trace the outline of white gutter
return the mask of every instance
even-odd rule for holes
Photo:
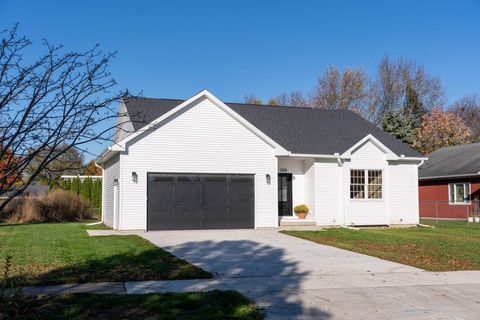
[[[287,156],[294,157],[313,158],[319,158],[334,159],[338,159],[342,157],[337,153],[333,154],[334,155],[320,154],[303,154],[295,153],[291,153]]]

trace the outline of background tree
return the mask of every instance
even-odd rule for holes
[[[269,99],[268,102],[269,105],[285,106],[306,107],[310,107],[311,105],[311,100],[304,96],[302,92],[298,91],[294,91],[290,93],[284,93],[274,98]]]
[[[20,183],[21,181],[21,173],[17,171],[13,171],[9,170],[9,163],[15,163],[19,161],[14,154],[9,150],[4,150],[1,152],[2,156],[0,159],[0,177],[3,177],[3,179],[0,179],[0,192],[3,190],[8,190],[9,186]],[[0,149],[3,149],[2,145],[0,145]]]
[[[102,197],[102,183],[100,180],[96,180],[93,182],[93,186],[92,203],[94,204],[95,208],[98,208],[101,213]]]
[[[77,177],[71,181],[71,185],[70,190],[75,193],[79,195],[82,189],[82,185],[81,180]]]
[[[366,105],[368,96],[367,77],[365,73],[362,69],[358,68],[352,69],[347,67],[344,71],[340,71],[336,66],[330,66],[319,79],[317,85],[315,93],[312,100],[312,105],[315,107],[325,109],[346,109],[354,111],[358,113],[362,113]]]
[[[80,175],[84,172],[83,155],[75,148],[71,148],[67,145],[57,147],[61,150],[62,148],[66,149],[65,152],[61,153],[57,158],[49,162],[41,171],[37,169],[41,165],[45,158],[45,154],[48,154],[48,150],[44,150],[44,152],[38,153],[25,170],[25,175],[28,177],[34,174],[38,171],[37,177],[33,181],[37,183],[60,186],[61,182],[61,175]]]
[[[425,70],[422,65],[418,66],[413,61],[402,58],[392,61],[386,56],[379,63],[375,77],[371,80],[369,88],[369,99],[368,108],[365,117],[373,123],[378,124],[383,123],[383,118],[389,110],[399,110],[407,104],[413,103],[411,112],[418,112],[423,113],[427,112],[435,107],[442,107],[444,103],[444,90],[439,78],[430,76]],[[420,110],[414,110],[417,106]],[[406,100],[411,99],[411,101]]]
[[[252,94],[246,94],[244,97],[244,103],[247,104],[261,105],[262,103],[262,101],[254,95]]]
[[[404,113],[403,110],[389,110],[385,115],[382,122],[382,127],[384,131],[392,135],[403,142],[408,144],[413,147],[417,137],[417,129],[413,117],[409,115]]]
[[[102,174],[102,169],[96,166],[94,160],[91,160],[85,167],[85,169],[83,173],[83,175],[94,176],[101,176]]]
[[[469,128],[471,132],[471,141],[476,142],[480,141],[480,99],[478,95],[468,95],[455,102],[448,110],[453,113],[462,118],[465,123]]]
[[[403,142],[408,144],[412,147],[414,147],[417,137],[418,129],[423,125],[422,121],[423,117],[427,112],[422,102],[419,100],[418,95],[415,91],[410,81],[407,81],[404,104],[399,110],[391,109],[387,110],[384,115],[382,121],[382,127],[384,131],[392,135]]]
[[[112,103],[118,101],[126,92],[111,93],[117,85],[108,71],[108,65],[114,54],[104,53],[96,45],[93,49],[83,52],[65,51],[62,46],[55,46],[44,40],[43,44],[44,54],[33,60],[27,58],[26,52],[40,52],[29,39],[18,34],[17,25],[13,29],[1,32],[0,51],[0,143],[0,159],[5,159],[7,149],[19,160],[8,159],[4,164],[4,172],[0,177],[0,184],[5,187],[0,190],[0,197],[14,185],[8,177],[17,172],[21,175],[40,155],[42,159],[28,177],[24,177],[24,184],[13,191],[5,201],[0,204],[0,211],[15,197],[20,194],[54,161],[72,149],[84,150],[84,146],[93,141],[111,140],[112,126],[106,125],[106,121],[117,117]]]
[[[93,188],[93,182],[91,178],[89,177],[88,177],[84,179],[81,186],[81,190],[80,195],[84,197],[85,199],[92,200]]]
[[[423,126],[418,130],[417,139],[415,143],[415,147],[424,154],[430,153],[440,148],[450,146],[468,143],[471,134],[469,129],[463,121],[462,118],[450,112],[445,112],[440,109],[434,109],[428,114],[423,117]]]

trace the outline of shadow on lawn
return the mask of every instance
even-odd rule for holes
[[[259,306],[265,308],[267,314],[273,318],[298,319],[296,318],[329,319],[331,314],[320,309],[321,304],[326,302],[316,299],[314,294],[310,295],[300,288],[308,281],[309,272],[300,271],[299,262],[288,260],[283,249],[248,240],[226,240],[224,241],[193,241],[165,248],[170,252],[197,265],[207,271],[221,271],[215,275],[222,277],[222,281],[231,288],[240,292],[256,302]],[[298,294],[306,295],[310,300],[307,305],[300,298]]]
[[[203,278],[211,278],[211,274],[201,269],[173,256],[167,252],[157,249],[145,250],[137,254],[131,253],[126,253],[113,255],[100,259],[93,259],[76,263],[72,263],[72,265],[51,270],[43,273],[34,273],[24,269],[21,275],[11,277],[11,280],[19,286],[30,285],[47,285],[67,283],[104,282],[112,282],[152,280],[196,279]]]

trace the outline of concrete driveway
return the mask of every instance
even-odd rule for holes
[[[480,312],[480,272],[463,272],[434,273],[368,256],[284,235],[272,230],[203,230],[201,231],[165,231],[141,233],[140,236],[178,256],[215,274],[224,287],[240,291],[266,309],[267,315],[273,319],[447,319],[477,319]]]
[[[232,277],[264,277],[301,275],[302,277],[338,274],[372,273],[407,272],[420,271],[420,269],[332,247],[319,244],[282,234],[272,230],[201,230],[197,231],[176,231],[148,232],[140,235],[156,245],[169,251],[175,255],[218,275]]]

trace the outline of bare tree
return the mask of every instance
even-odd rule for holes
[[[253,94],[245,94],[244,97],[244,103],[247,104],[261,105],[262,103],[262,101]]]
[[[309,107],[311,104],[310,99],[309,99],[300,91],[294,91],[290,93],[285,93],[281,94],[275,98],[269,99],[268,103],[269,105],[286,106],[305,107]]]
[[[346,109],[354,111],[361,114],[366,105],[368,94],[367,76],[363,70],[359,68],[348,68],[341,72],[336,66],[330,66],[319,79],[312,102],[314,107],[325,109]]]
[[[472,133],[471,137],[471,141],[477,142],[480,141],[480,97],[477,95],[467,95],[454,103],[449,109],[449,111],[461,117],[465,123]]]
[[[398,111],[404,106],[408,88],[413,90],[417,96],[420,103],[425,107],[426,111],[443,106],[444,102],[444,91],[439,78],[430,76],[425,70],[423,66],[417,66],[414,62],[404,58],[400,58],[393,62],[386,56],[381,61],[378,66],[376,77],[371,82],[369,92],[369,100],[366,117],[373,123],[378,124],[382,122],[383,118],[388,111]]]
[[[13,29],[1,32],[0,58],[0,156],[3,166],[0,176],[0,196],[9,191],[18,179],[11,179],[12,175],[19,177],[36,161],[35,168],[27,177],[23,176],[24,183],[9,194],[8,199],[0,204],[0,211],[14,197],[22,193],[31,182],[51,163],[73,148],[84,150],[86,145],[94,141],[98,142],[110,139],[112,128],[109,120],[117,116],[111,104],[127,93],[114,91],[116,84],[108,70],[108,65],[114,54],[101,52],[97,44],[93,49],[83,52],[65,52],[62,46],[56,46],[44,41],[45,53],[37,59],[28,63],[25,53],[33,48],[32,41],[18,34],[17,25]]]

